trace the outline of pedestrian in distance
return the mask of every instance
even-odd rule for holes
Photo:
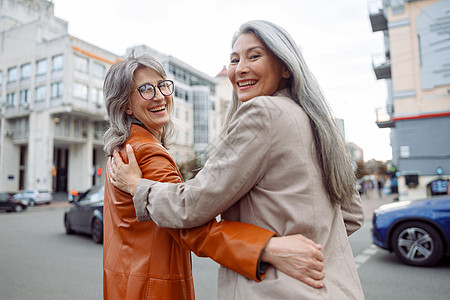
[[[135,211],[131,195],[123,192],[113,186],[109,180],[110,174],[107,169],[104,202],[103,295],[105,300],[118,299],[195,299],[192,275],[190,250],[199,256],[209,256],[220,264],[255,282],[262,280],[267,272],[268,264],[278,267],[292,274],[296,274],[307,283],[318,288],[322,287],[323,269],[323,254],[320,246],[299,234],[285,237],[275,237],[274,231],[262,228],[252,224],[233,221],[224,221],[218,222],[212,217],[195,228],[181,230],[177,229],[159,228],[153,221],[137,222]],[[145,54],[138,56],[133,55],[109,68],[105,79],[104,90],[107,111],[110,121],[110,126],[104,137],[104,151],[111,156],[114,150],[119,150],[125,158],[125,143],[136,151],[136,159],[144,178],[166,182],[181,183],[182,179],[174,161],[166,150],[172,130],[170,112],[173,108],[173,99],[174,83],[167,78],[164,68],[155,58]]]
[[[228,73],[234,91],[221,142],[211,152],[203,168],[194,178],[183,183],[160,183],[142,178],[132,150],[127,150],[128,164],[116,153],[111,163],[111,180],[115,186],[132,194],[138,220],[153,220],[161,227],[186,228],[201,225],[219,214],[225,220],[241,221],[257,225],[273,231],[279,236],[301,234],[322,245],[324,256],[325,288],[315,289],[289,276],[276,268],[270,268],[264,280],[256,283],[226,267],[220,267],[218,277],[218,299],[364,299],[348,236],[361,227],[364,220],[364,213],[360,198],[355,187],[356,181],[345,142],[317,82],[308,68],[296,43],[284,29],[268,21],[251,21],[243,24],[233,38]]]

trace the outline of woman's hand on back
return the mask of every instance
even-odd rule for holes
[[[325,285],[322,280],[325,276],[324,270],[324,256],[321,250],[322,247],[300,234],[293,235],[278,237],[274,237],[270,239],[268,244],[263,251],[261,259],[265,262],[269,263],[278,270],[314,288],[321,288]]]

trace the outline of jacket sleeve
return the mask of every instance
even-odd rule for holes
[[[351,202],[346,202],[341,205],[341,209],[344,221],[345,226],[347,231],[347,235],[349,236],[359,229],[364,223],[365,215],[364,210],[360,196],[356,193],[354,197]]]
[[[258,281],[264,277],[267,270],[263,272],[259,272],[259,265],[262,252],[271,237],[276,234],[268,230],[249,224],[237,222],[225,221],[218,222],[214,219],[205,224],[195,228],[179,230],[166,228],[175,240],[183,247],[193,252],[198,256],[209,257],[221,265],[234,271],[248,278]],[[166,182],[182,182],[177,169],[166,153],[159,151],[159,154],[153,155],[159,150],[150,149],[146,146],[138,147],[136,155],[144,177],[147,178],[157,179]]]
[[[138,184],[136,193],[133,199],[138,215],[138,220],[146,220],[150,218],[161,227],[180,228],[195,227],[205,223],[229,208],[253,188],[259,180],[263,176],[268,164],[268,155],[271,144],[271,113],[270,100],[265,97],[257,97],[243,104],[236,113],[229,127],[227,136],[212,150],[211,154],[204,167],[194,178],[184,183],[160,183],[143,179]]]

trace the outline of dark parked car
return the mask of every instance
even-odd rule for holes
[[[373,222],[372,237],[373,241],[377,246],[395,253],[398,258],[404,263],[416,266],[432,266],[439,262],[445,254],[450,254],[450,196],[440,196],[422,200],[398,202],[381,206],[374,211]]]
[[[99,243],[103,243],[103,211],[104,189],[104,185],[100,186],[95,186],[86,193],[79,196],[79,199],[68,201],[73,204],[71,207],[66,209],[64,215],[64,223],[67,234],[80,233],[91,235],[94,242]]]
[[[13,197],[14,193],[2,192],[0,192],[0,210],[5,210],[8,212],[16,211],[14,212],[20,212],[26,209],[28,205],[28,203],[26,200],[22,200],[16,199]]]

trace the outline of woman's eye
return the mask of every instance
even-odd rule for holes
[[[250,59],[256,59],[262,56],[258,54],[253,54],[255,55],[250,55]]]
[[[230,64],[235,64],[239,63],[239,59],[233,58],[230,60]]]
[[[138,89],[142,92],[147,92],[152,90],[154,88],[149,84],[147,84],[142,86]]]

